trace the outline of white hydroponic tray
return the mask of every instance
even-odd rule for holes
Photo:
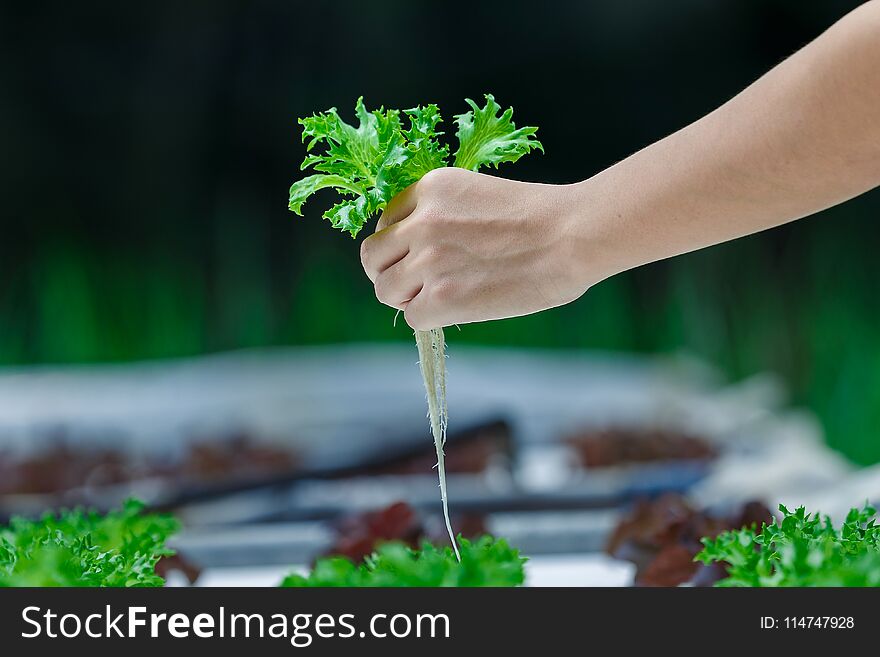
[[[378,437],[387,441],[397,434],[425,433],[424,395],[414,345],[346,345],[233,352],[198,358],[116,365],[12,368],[0,369],[0,447],[29,449],[40,435],[62,426],[66,439],[102,440],[140,450],[175,450],[183,438],[234,431],[295,445],[306,457],[330,456],[342,445],[349,451],[372,449]],[[774,413],[780,397],[778,386],[761,382],[733,388],[722,386],[709,368],[687,359],[655,359],[608,353],[477,348],[456,344],[453,337],[449,348],[448,377],[450,432],[492,415],[510,420],[520,441],[530,443],[554,440],[562,433],[592,425],[627,424],[673,425],[716,438]]]
[[[364,344],[241,351],[196,358],[120,365],[0,368],[0,451],[37,450],[60,426],[66,441],[102,442],[139,452],[182,450],[189,439],[242,432],[256,439],[288,445],[312,465],[337,461],[342,453],[349,461],[421,437],[428,441],[424,396],[413,346]],[[755,498],[793,500],[840,484],[853,469],[825,446],[818,426],[809,414],[793,414],[783,409],[784,391],[772,377],[759,376],[735,385],[725,385],[708,366],[687,358],[652,358],[593,352],[483,348],[455,344],[454,332],[450,335],[448,386],[451,433],[473,423],[502,418],[510,423],[522,455],[517,485],[529,491],[573,486],[548,459],[528,456],[573,430],[613,425],[662,426],[694,432],[728,447],[694,495],[701,505]]]
[[[532,557],[526,565],[526,585],[533,587],[578,587],[585,586],[614,587],[627,586],[632,583],[635,569],[633,564],[617,560],[602,554],[588,554],[586,555],[558,555]],[[196,585],[204,587],[246,587],[250,586],[267,587],[277,586],[284,576],[294,570],[304,571],[304,568],[276,566],[256,566],[236,568],[219,568],[204,570]],[[172,585],[180,582],[170,581]]]

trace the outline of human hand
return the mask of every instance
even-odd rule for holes
[[[594,281],[579,263],[578,244],[573,226],[578,222],[568,196],[575,186],[522,183],[455,168],[434,169],[391,201],[377,225],[376,232],[362,243],[361,258],[366,273],[373,282],[378,300],[403,311],[408,324],[416,330],[523,315],[565,304],[581,296]]]

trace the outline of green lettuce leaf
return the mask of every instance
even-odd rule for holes
[[[702,538],[704,548],[694,559],[706,564],[719,563],[726,567],[728,576],[718,582],[717,586],[738,587],[880,586],[880,531],[874,507],[852,508],[839,529],[835,528],[829,518],[806,512],[804,506],[792,511],[780,504],[781,519],[759,529],[749,528],[724,532],[713,538]]]
[[[420,550],[414,550],[400,543],[390,542],[382,545],[360,565],[341,557],[319,558],[309,576],[291,574],[281,583],[281,587],[495,587],[518,586],[524,582],[524,558],[504,540],[485,536],[473,543],[459,536],[461,562],[457,560],[450,547],[439,548],[425,542]]]
[[[334,108],[300,120],[308,154],[301,166],[301,170],[311,169],[316,172],[294,183],[289,191],[289,209],[300,216],[305,202],[313,195],[324,189],[333,189],[344,198],[322,215],[336,228],[355,236],[371,218],[381,212],[392,198],[431,170],[449,165],[449,146],[439,142],[444,133],[437,129],[442,121],[438,106],[430,104],[402,111],[382,108],[369,112],[360,97],[355,104],[356,126],[346,123]],[[491,95],[486,95],[487,103],[483,109],[468,99],[473,110],[456,117],[460,145],[455,157],[455,165],[474,170],[484,165],[513,162],[532,149],[544,149],[534,137],[537,128],[529,127],[517,129],[511,119],[513,109],[507,109],[499,116],[500,107]]]
[[[143,503],[129,499],[120,510],[103,515],[79,509],[68,510],[55,514],[47,514],[38,520],[13,518],[7,527],[0,526],[0,587],[133,587],[161,587],[165,581],[154,571],[159,558],[175,554],[166,544],[167,539],[179,529],[178,523],[172,516],[143,513]]]
[[[329,209],[324,215],[334,227],[348,232],[354,237],[371,217],[382,210],[391,198],[424,175],[428,170],[444,166],[448,150],[440,146],[435,129],[440,120],[437,106],[418,107],[404,112],[410,124],[407,130],[403,129],[399,110],[367,110],[359,97],[355,107],[358,125],[354,126],[342,120],[335,107],[299,121],[303,128],[302,138],[309,152],[301,168],[311,168],[318,172],[294,183],[290,188],[289,209],[301,216],[302,206],[310,196],[323,189],[332,188],[346,198]],[[327,146],[325,153],[311,153],[320,144]]]
[[[455,154],[454,166],[476,171],[482,166],[491,165],[496,167],[503,162],[514,162],[535,148],[543,152],[543,146],[535,137],[537,127],[525,127],[517,129],[512,121],[513,109],[509,108],[499,116],[500,107],[491,94],[486,94],[486,107],[480,108],[472,99],[466,99],[472,110],[456,116],[455,121],[458,126],[457,136],[459,140],[459,147]]]

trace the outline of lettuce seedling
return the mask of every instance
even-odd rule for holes
[[[459,537],[460,561],[449,547],[438,548],[426,542],[420,550],[414,550],[401,543],[393,542],[383,544],[360,565],[342,557],[320,558],[308,576],[293,574],[283,580],[281,587],[509,587],[523,584],[525,559],[502,539],[485,536],[474,543]]]
[[[866,505],[863,509],[853,508],[839,529],[835,528],[829,517],[806,513],[804,506],[792,511],[780,504],[781,519],[765,525],[759,530],[748,528],[720,533],[715,539],[702,538],[704,549],[694,558],[706,564],[721,563],[727,567],[728,577],[719,581],[716,585],[734,587],[875,586],[880,586],[880,528],[877,524],[875,508]]]
[[[172,516],[143,513],[143,503],[128,499],[120,510],[103,515],[79,509],[62,511],[57,514],[48,513],[38,520],[13,518],[7,527],[0,527],[0,587],[156,587],[164,585],[164,579],[155,573],[155,565],[161,557],[175,554],[166,545],[167,539],[179,529],[178,523]]]
[[[333,226],[355,237],[371,218],[382,211],[390,200],[429,171],[449,165],[449,147],[439,142],[443,133],[437,129],[442,120],[437,105],[431,104],[402,111],[393,109],[368,111],[360,97],[355,104],[358,127],[346,123],[335,108],[298,120],[303,127],[302,138],[308,153],[301,166],[301,171],[310,168],[317,172],[293,183],[289,193],[289,209],[299,215],[306,200],[321,189],[334,188],[344,198],[323,214]],[[491,94],[486,94],[486,106],[481,108],[472,100],[466,99],[472,110],[456,116],[458,147],[453,156],[453,166],[476,171],[481,167],[515,161],[533,149],[544,150],[535,136],[537,127],[516,128],[512,120],[513,108],[503,111]],[[325,153],[315,153],[315,147],[324,144]]]
[[[368,111],[360,97],[355,106],[357,126],[346,123],[334,108],[299,120],[303,128],[302,138],[308,152],[300,170],[311,169],[316,172],[294,183],[289,191],[289,209],[300,216],[306,200],[321,189],[334,189],[343,198],[323,214],[333,226],[355,237],[370,219],[382,211],[390,200],[429,171],[449,165],[449,146],[441,143],[439,107],[431,104],[402,111],[394,109]],[[455,117],[458,147],[452,157],[453,166],[475,171],[482,167],[514,162],[534,149],[544,151],[536,136],[537,127],[515,128],[512,107],[503,111],[491,94],[485,94],[486,105],[482,107],[470,99],[465,99],[471,109]],[[442,326],[428,331],[416,331],[415,335],[427,398],[430,424],[438,459],[438,469],[444,516],[453,549],[459,554],[449,519],[443,451],[447,424],[445,342]]]

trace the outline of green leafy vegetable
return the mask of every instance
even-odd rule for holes
[[[492,165],[496,167],[503,162],[514,162],[534,148],[543,151],[543,145],[533,137],[538,129],[534,127],[516,128],[512,120],[513,108],[508,108],[499,116],[500,107],[491,94],[486,94],[486,107],[480,108],[473,100],[465,99],[473,110],[454,117],[458,127],[457,135],[460,145],[455,155],[454,166],[476,171],[482,165]]]
[[[782,520],[763,526],[759,532],[753,528],[724,532],[713,539],[703,538],[704,549],[695,557],[702,563],[726,563],[729,577],[718,582],[719,586],[768,587],[839,586],[880,586],[880,527],[876,523],[876,509],[866,505],[863,509],[852,508],[839,530],[834,527],[830,518],[808,513],[801,507],[792,512],[781,504]]]
[[[473,543],[459,537],[461,561],[457,560],[450,547],[438,548],[425,542],[421,550],[414,550],[400,543],[385,543],[359,566],[345,558],[333,557],[320,559],[307,578],[293,573],[283,580],[281,587],[500,587],[521,585],[524,580],[523,566],[526,560],[503,540],[485,536]]]
[[[440,143],[441,118],[438,107],[432,104],[402,111],[382,108],[368,112],[361,97],[355,105],[358,126],[351,125],[342,120],[335,108],[298,120],[303,127],[302,138],[309,153],[301,165],[302,170],[310,168],[317,172],[294,183],[290,188],[289,209],[301,216],[303,205],[310,196],[323,189],[333,188],[344,198],[323,214],[334,227],[356,236],[371,217],[383,210],[391,199],[430,171],[448,165],[449,147]],[[512,120],[512,107],[503,111],[491,94],[485,94],[486,104],[482,109],[473,100],[465,99],[472,109],[455,117],[459,144],[453,165],[475,171],[485,165],[497,166],[503,162],[514,162],[533,149],[544,150],[535,136],[536,127],[516,128]],[[420,367],[427,395],[430,424],[438,460],[438,475],[445,522],[454,552],[458,554],[448,510],[443,449],[447,426],[445,340],[442,326],[415,333]],[[315,152],[315,147],[324,144],[325,153]]]
[[[449,156],[449,147],[440,143],[438,127],[442,120],[437,106],[432,104],[402,111],[393,109],[368,111],[360,97],[355,107],[358,126],[346,123],[335,108],[298,120],[303,127],[302,137],[309,153],[301,165],[302,170],[312,168],[316,173],[295,182],[290,188],[289,209],[299,215],[306,200],[321,189],[334,189],[345,198],[323,213],[334,227],[356,236],[370,218],[380,212],[393,197],[430,170],[446,166]],[[473,109],[455,117],[459,145],[453,165],[475,171],[485,165],[497,166],[503,162],[514,162],[533,149],[544,150],[535,136],[537,128],[527,127],[517,129],[512,120],[512,107],[503,111],[491,94],[486,94],[486,107],[480,108],[472,99],[465,100]],[[320,143],[326,146],[324,154],[313,152]]]
[[[0,528],[0,586],[25,587],[100,587],[163,586],[164,580],[154,572],[159,558],[175,553],[166,547],[166,540],[180,528],[172,516],[143,513],[143,503],[129,499],[121,510],[104,515],[78,509],[45,515],[36,521],[13,517],[8,527]]]

